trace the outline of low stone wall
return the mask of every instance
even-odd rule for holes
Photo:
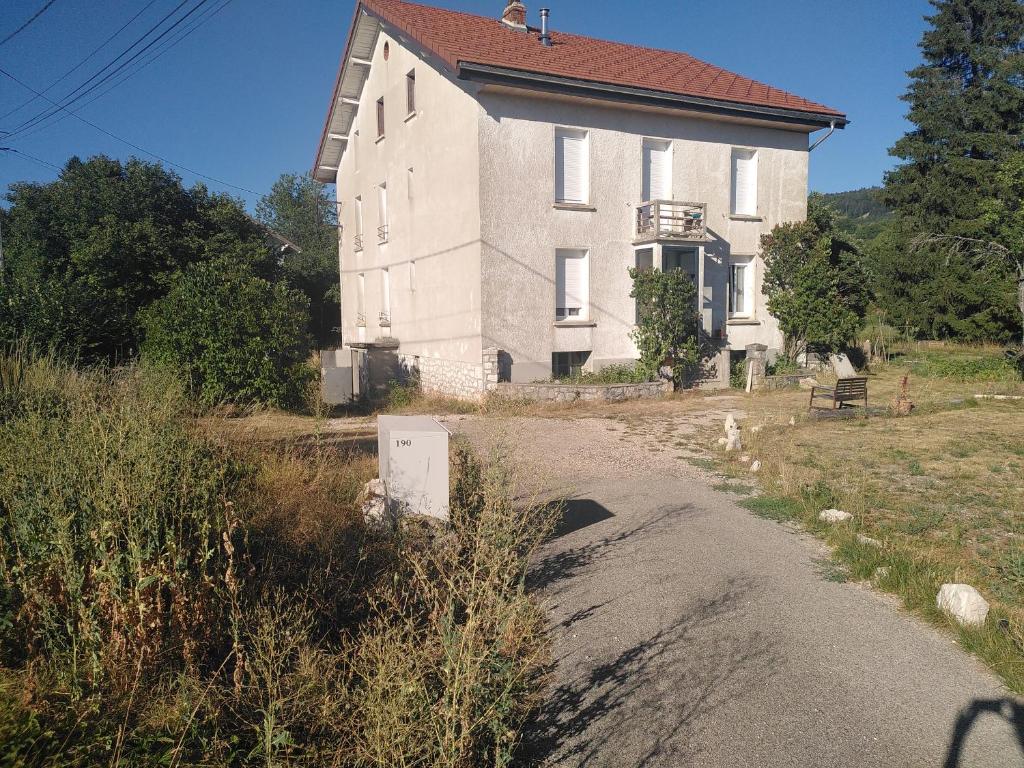
[[[544,383],[529,384],[511,383],[498,383],[493,391],[497,396],[512,400],[525,400],[545,402],[606,401],[610,402],[643,399],[654,399],[659,398],[673,391],[672,381],[653,382],[632,384],[597,384],[593,385]]]
[[[417,376],[420,387],[424,392],[441,394],[464,399],[480,399],[482,395],[484,374],[483,365],[451,360],[405,355],[400,355],[402,365],[411,373]]]

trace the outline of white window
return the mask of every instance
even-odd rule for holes
[[[386,183],[382,183],[377,188],[379,221],[378,232],[378,243],[386,243],[388,240],[389,231],[388,220],[388,206],[387,187]]]
[[[752,317],[754,306],[754,263],[752,257],[734,257],[730,265],[729,312],[730,317]]]
[[[361,325],[365,325],[365,274],[359,273],[357,281],[357,324]]]
[[[589,202],[589,140],[587,131],[582,131],[558,128],[556,132],[555,149],[556,184],[555,197],[557,203],[577,204],[584,205]]]
[[[386,322],[390,324],[391,306],[391,293],[390,272],[388,268],[383,268],[381,274],[382,276],[381,289],[382,310],[381,315],[382,325]]]
[[[756,150],[744,149],[732,149],[732,214],[742,216],[757,216],[757,191],[758,159]]]
[[[356,197],[354,209],[355,223],[355,250],[360,251],[363,249],[363,208],[361,197]]]
[[[588,316],[589,278],[588,251],[581,249],[559,249],[556,253],[556,320],[586,320]]]
[[[642,201],[647,202],[657,200],[673,200],[672,179],[672,143],[668,141],[652,139],[643,139],[643,161]]]

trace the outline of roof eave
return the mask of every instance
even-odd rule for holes
[[[461,61],[458,64],[458,78],[484,84],[503,85],[547,92],[650,106],[657,106],[718,115],[758,119],[817,129],[833,126],[842,130],[850,121],[843,114],[827,112],[815,112],[756,105],[702,97],[669,93],[661,91],[570,78]]]

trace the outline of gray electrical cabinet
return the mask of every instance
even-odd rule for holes
[[[389,502],[396,512],[427,515],[448,520],[449,512],[449,431],[434,419],[426,416],[378,416],[379,476],[385,485]]]

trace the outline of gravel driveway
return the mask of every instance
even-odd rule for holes
[[[572,499],[559,534],[542,550],[531,577],[549,605],[554,639],[553,679],[547,705],[530,730],[529,753],[535,761],[557,766],[815,766],[886,767],[955,766],[989,768],[1024,765],[1024,709],[981,664],[960,650],[950,638],[900,611],[892,599],[862,585],[833,583],[822,576],[823,544],[784,526],[755,517],[735,504],[735,497],[712,489],[715,481],[692,462],[695,430],[720,421],[739,401],[720,396],[692,404],[623,407],[582,418],[511,418],[449,417],[448,426],[479,443],[511,446],[527,489],[555,491]]]

